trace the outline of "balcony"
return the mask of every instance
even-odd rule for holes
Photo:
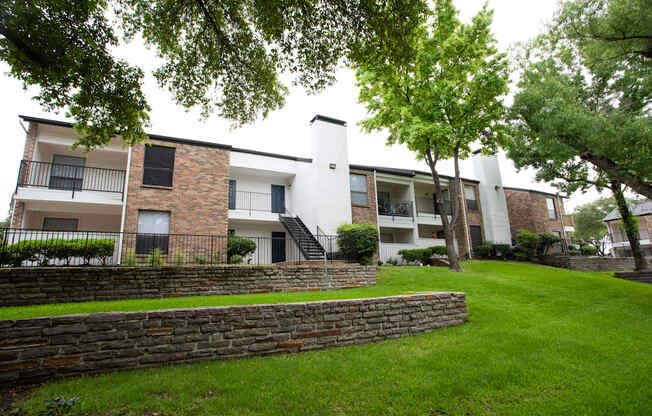
[[[413,203],[410,201],[386,201],[380,200],[378,203],[379,225],[383,226],[402,227],[412,227],[414,222],[413,207]]]
[[[279,194],[275,199],[271,193],[265,193],[245,191],[239,191],[233,192],[229,191],[229,219],[249,219],[278,221],[278,214],[286,213],[284,195]]]
[[[124,170],[61,164],[23,160],[21,163],[16,190],[18,199],[33,200],[62,201],[73,200],[77,202],[120,204],[124,196],[126,171]]]

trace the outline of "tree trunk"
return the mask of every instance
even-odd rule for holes
[[[635,264],[635,270],[640,271],[647,268],[647,263],[641,251],[637,223],[633,216],[631,211],[628,206],[624,196],[621,183],[613,179],[612,178],[610,185],[612,191],[620,214],[631,249]]]
[[[434,204],[435,212],[439,212],[442,222],[446,244],[449,263],[449,269],[456,272],[462,272],[454,243],[454,234],[452,233],[447,213],[445,211],[443,201],[443,191],[441,185],[439,176],[436,168],[437,158],[433,159],[431,154],[427,151],[426,156],[426,161],[430,168],[433,179],[434,189]]]
[[[652,200],[652,184],[651,184],[639,177],[628,172],[624,169],[619,168],[613,161],[608,158],[601,155],[595,154],[584,147],[577,149],[580,150],[580,158],[591,163],[608,174],[618,182],[625,184],[638,193]],[[572,146],[574,145],[570,143],[565,143]]]

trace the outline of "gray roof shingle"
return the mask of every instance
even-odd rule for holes
[[[652,200],[646,199],[632,202],[630,208],[634,216],[639,216],[652,214]],[[610,221],[617,220],[621,218],[620,214],[617,208],[616,208],[606,216],[603,220],[604,222]]]

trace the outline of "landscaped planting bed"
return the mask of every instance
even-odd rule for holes
[[[62,307],[67,313],[138,308],[144,302],[155,302],[161,309],[191,304],[264,303],[379,296],[428,291],[461,291],[466,293],[470,320],[463,325],[422,335],[362,345],[306,353],[239,360],[206,362],[156,369],[126,371],[97,377],[66,380],[43,386],[27,397],[21,405],[30,415],[42,409],[45,400],[58,396],[80,396],[79,415],[151,415],[336,414],[359,415],[379,414],[436,415],[549,415],[572,414],[601,415],[647,415],[652,407],[652,335],[652,285],[614,279],[610,273],[580,272],[526,264],[480,261],[463,264],[465,272],[457,275],[440,268],[414,267],[382,267],[376,286],[342,291],[292,293],[76,304]],[[48,306],[0,309],[5,319],[39,315]]]

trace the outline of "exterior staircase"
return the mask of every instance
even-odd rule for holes
[[[324,260],[325,250],[312,233],[308,229],[298,216],[279,215],[280,221],[296,243],[306,260]]]

